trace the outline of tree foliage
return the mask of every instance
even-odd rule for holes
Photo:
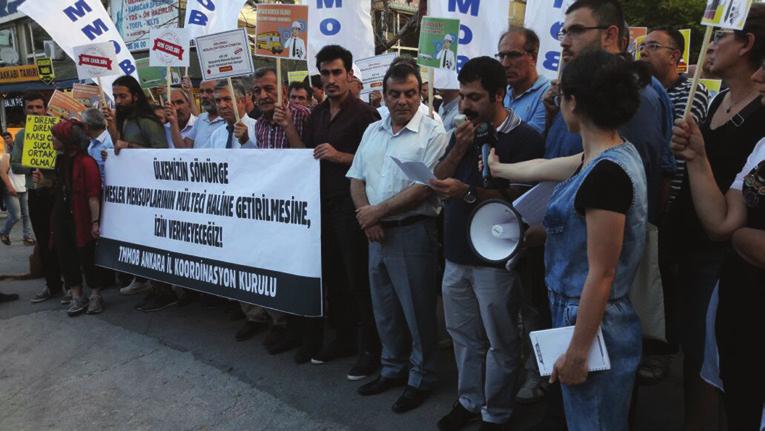
[[[639,26],[648,27],[649,31],[653,28],[660,27],[670,27],[678,29],[688,28],[692,29],[690,56],[691,64],[695,63],[699,53],[704,32],[704,28],[700,23],[706,2],[705,0],[629,0],[622,2],[627,21],[630,26]]]

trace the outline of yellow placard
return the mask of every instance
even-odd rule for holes
[[[47,169],[55,168],[56,152],[53,148],[52,139],[52,127],[60,120],[56,117],[46,116],[27,115],[24,139],[23,143],[22,166],[34,168]]]
[[[743,29],[745,23],[753,0],[707,0],[704,15],[701,22],[702,25],[739,30]]]
[[[708,92],[708,97],[710,101],[721,91],[722,81],[718,79],[699,79],[699,83],[705,86]]]
[[[34,81],[39,80],[38,69],[36,65],[24,65],[22,66],[0,67],[0,84],[11,83]]]
[[[300,71],[292,71],[288,72],[288,81],[289,83],[296,82],[303,82],[304,80],[308,75],[308,71],[304,70]]]
[[[684,44],[682,56],[678,65],[677,68],[678,73],[687,73],[690,57],[691,30],[692,29],[682,29],[678,32],[680,32],[684,39]]]
[[[646,35],[642,35],[637,37],[634,39],[635,52],[634,50],[634,58],[639,61],[641,57],[641,53],[639,47],[643,44],[646,37]]]

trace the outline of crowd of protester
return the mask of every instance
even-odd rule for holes
[[[437,422],[439,430],[458,430],[477,420],[483,430],[506,429],[516,404],[546,400],[547,412],[538,429],[627,430],[639,386],[665,379],[673,356],[682,351],[684,427],[693,431],[717,422],[722,401],[729,430],[758,430],[763,411],[765,381],[762,369],[763,322],[757,311],[765,296],[765,5],[754,4],[743,30],[715,30],[704,72],[723,81],[726,89],[711,99],[702,85],[690,102],[691,81],[678,71],[685,42],[676,28],[652,28],[639,47],[641,62],[626,54],[629,37],[621,6],[617,0],[578,0],[568,8],[559,36],[564,67],[558,80],[538,75],[539,37],[530,29],[514,28],[499,36],[497,54],[469,59],[458,72],[459,89],[439,89],[435,113],[425,102],[426,90],[415,60],[398,56],[385,74],[382,91],[360,100],[363,83],[350,52],[338,45],[325,46],[315,57],[320,74],[279,86],[276,68],[263,67],[250,77],[199,83],[200,109],[195,104],[191,80],[172,90],[165,105],[152,105],[136,79],[120,76],[111,88],[116,108],[86,109],[80,120],[64,119],[53,128],[53,143],[58,155],[54,170],[31,170],[21,165],[24,131],[3,134],[6,151],[0,158],[0,175],[8,216],[0,232],[0,241],[10,246],[9,230],[21,219],[24,244],[35,246],[46,285],[31,301],[60,300],[71,317],[105,311],[101,290],[119,282],[121,295],[145,294],[135,310],[153,312],[197,299],[209,304],[227,303],[230,318],[244,320],[234,338],[241,343],[264,331],[263,343],[270,355],[293,351],[295,363],[321,364],[341,358],[357,357],[346,377],[352,381],[373,378],[357,389],[363,397],[403,387],[391,410],[401,414],[425,403],[436,383],[435,361],[439,343],[437,309],[440,296],[458,373],[456,402]],[[322,244],[325,318],[304,318],[249,304],[238,304],[162,283],[116,273],[94,265],[94,252],[99,237],[105,160],[127,148],[266,149],[310,148],[321,164]],[[542,225],[527,228],[521,254],[506,265],[483,262],[469,245],[467,227],[472,209],[487,199],[513,200],[539,181],[558,181]],[[575,325],[573,339],[548,380],[539,376],[528,335],[529,331]],[[630,294],[636,290],[663,295],[666,339],[658,341],[645,333]],[[588,373],[587,354],[600,328],[611,360],[611,370]],[[413,184],[390,158],[424,162],[436,175],[430,184]],[[480,124],[488,123],[498,139],[487,161],[482,159],[474,138]],[[46,115],[46,99],[36,92],[23,97],[26,115]],[[493,177],[486,183],[480,172],[486,163]],[[0,302],[16,300],[19,295],[1,293]]]

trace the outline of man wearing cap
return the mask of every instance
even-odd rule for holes
[[[443,45],[437,56],[439,63],[439,67],[452,70],[456,70],[456,58],[454,52],[452,52],[450,48],[453,41],[452,35],[446,34],[443,41]]]
[[[303,25],[298,21],[293,21],[291,28],[291,37],[286,40],[285,48],[290,58],[306,59],[307,52],[304,41],[299,37],[299,33],[303,30]]]

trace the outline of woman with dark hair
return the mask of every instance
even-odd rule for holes
[[[112,85],[112,90],[116,108],[116,113],[107,107],[102,108],[104,115],[107,120],[109,132],[115,145],[115,153],[124,148],[168,148],[163,124],[157,117],[154,112],[137,80],[131,76],[127,75],[116,79]]]
[[[67,313],[73,317],[83,313],[96,314],[103,310],[103,302],[100,292],[105,283],[104,270],[93,265],[96,240],[99,236],[101,185],[101,179],[97,164],[86,152],[89,140],[84,131],[84,125],[76,120],[63,120],[52,128],[54,150],[58,152],[56,163],[55,199],[52,218],[52,231],[66,286],[73,296]],[[82,282],[82,273],[91,292],[90,298],[85,297]]]
[[[678,340],[683,352],[683,369],[685,425],[688,429],[703,429],[706,424],[719,422],[719,396],[715,388],[700,378],[704,356],[705,324],[708,303],[718,279],[728,242],[710,240],[697,213],[687,172],[676,199],[668,211],[666,235],[661,239],[671,245],[666,255],[672,265],[666,276],[675,278],[671,283],[678,288],[676,303]],[[698,126],[707,146],[706,156],[720,192],[726,193],[757,143],[765,134],[765,109],[762,105],[752,76],[758,69],[765,54],[765,4],[753,4],[743,29],[739,31],[723,29],[715,30],[708,55],[710,71],[726,82],[730,87],[716,96],[710,104],[707,119]]]
[[[765,300],[765,139],[760,139],[726,192],[721,191],[708,153],[704,131],[693,121],[680,120],[674,129],[673,148],[679,156],[687,161],[690,191],[695,209],[703,228],[712,240],[729,241],[731,246],[725,249],[719,278],[719,300],[716,319],[716,339],[719,351],[720,378],[723,384],[728,429],[733,430],[758,430],[765,400],[765,373],[762,369],[763,356],[762,343],[765,338],[765,328],[761,315],[762,304]],[[752,76],[761,103],[765,104],[765,63]]]
[[[629,300],[628,293],[643,255],[646,235],[647,203],[646,177],[640,155],[634,146],[619,135],[618,129],[634,115],[640,104],[639,86],[634,64],[600,50],[578,55],[563,71],[557,103],[569,130],[581,135],[584,153],[556,159],[540,159],[505,165],[492,153],[488,162],[493,176],[520,182],[537,181],[562,181],[553,192],[544,220],[547,237],[545,248],[546,283],[554,328],[575,325],[573,337],[566,352],[556,361],[551,381],[561,381],[568,428],[578,430],[626,430],[633,384],[641,353],[641,332],[640,321]],[[588,374],[587,358],[599,326],[603,333],[612,369]]]

